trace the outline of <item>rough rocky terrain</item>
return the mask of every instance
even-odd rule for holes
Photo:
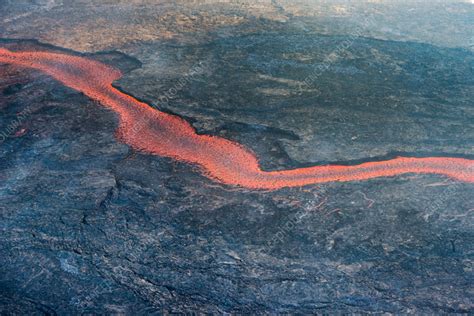
[[[206,313],[409,313],[414,314],[473,313],[472,270],[474,207],[473,185],[433,175],[407,175],[346,183],[333,183],[266,192],[231,187],[210,181],[190,165],[134,151],[114,138],[117,122],[116,114],[39,72],[0,63],[0,309],[3,314],[123,314],[138,315],[199,312]],[[120,1],[64,1],[0,1],[0,46],[57,49],[41,43],[73,49],[120,68],[126,75],[115,84],[121,89],[158,108],[184,117],[201,133],[218,135],[237,141],[254,150],[266,170],[294,168],[313,164],[336,163],[350,164],[401,155],[474,157],[473,58],[467,26],[473,4],[458,2],[415,7],[413,26],[407,26],[401,17],[404,7],[384,2],[350,6],[344,3],[259,1],[240,4],[217,1]],[[361,13],[375,11],[376,22],[365,23]],[[427,14],[439,17],[437,29],[432,29]]]

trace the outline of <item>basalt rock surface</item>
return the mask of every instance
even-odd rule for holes
[[[346,183],[333,183],[267,192],[242,189],[213,182],[197,172],[196,167],[135,151],[115,139],[116,114],[39,72],[0,63],[0,124],[3,137],[0,147],[0,310],[5,314],[102,314],[121,313],[136,315],[188,312],[283,313],[472,313],[473,185],[434,175],[408,175]],[[291,30],[222,38],[198,45],[152,42],[127,49],[128,55],[111,51],[88,55],[121,69],[125,74],[115,86],[154,106],[187,119],[200,133],[213,134],[237,141],[254,150],[266,170],[286,169],[333,161],[348,164],[400,154],[460,156],[473,159],[473,55],[469,50],[437,47],[425,44],[310,34]],[[2,46],[59,50],[34,41],[0,41]],[[328,62],[327,57],[349,39],[351,46]]]

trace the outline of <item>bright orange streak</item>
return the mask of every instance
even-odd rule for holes
[[[406,173],[431,173],[444,175],[465,182],[474,182],[474,160],[455,158],[409,158],[401,157],[385,161],[365,163],[353,166],[341,166],[337,165],[319,166],[291,170],[266,172],[261,170],[255,155],[241,145],[219,137],[203,135],[198,135],[190,124],[179,117],[158,111],[113,87],[112,83],[122,76],[119,71],[99,62],[82,57],[48,52],[14,52],[0,47],[0,62],[37,69],[51,76],[65,85],[82,93],[115,111],[119,117],[118,138],[138,150],[161,156],[173,158],[177,160],[200,165],[207,176],[215,180],[231,185],[235,185],[253,189],[275,189],[335,181],[345,181],[364,180],[377,177],[393,176]]]

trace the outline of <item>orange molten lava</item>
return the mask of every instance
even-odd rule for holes
[[[265,172],[260,169],[256,156],[241,145],[219,137],[203,135],[198,135],[190,124],[179,117],[158,111],[113,87],[112,83],[122,76],[119,71],[99,62],[82,57],[50,52],[14,52],[0,47],[0,62],[37,69],[51,76],[65,85],[84,94],[116,112],[119,118],[118,138],[136,149],[153,154],[172,158],[201,166],[205,174],[212,179],[228,184],[254,189],[275,189],[327,182],[362,180],[378,177],[393,176],[405,173],[432,173],[444,175],[464,182],[474,182],[474,160],[455,158],[413,158],[401,157],[385,161],[363,163],[353,166],[327,165],[290,170]]]

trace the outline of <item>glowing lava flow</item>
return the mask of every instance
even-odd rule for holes
[[[179,117],[158,111],[113,87],[112,83],[121,77],[121,72],[97,61],[82,57],[50,52],[14,52],[0,47],[0,62],[37,69],[51,76],[65,85],[82,93],[108,107],[118,114],[120,122],[117,135],[120,140],[139,150],[153,154],[172,158],[201,166],[205,174],[212,179],[231,185],[235,185],[253,189],[277,189],[325,182],[363,180],[378,177],[393,176],[405,173],[431,173],[444,175],[464,182],[474,182],[474,160],[455,158],[413,158],[401,157],[385,161],[369,162],[353,166],[327,165],[281,171],[262,171],[254,154],[239,144],[217,137],[197,134],[190,124]]]

